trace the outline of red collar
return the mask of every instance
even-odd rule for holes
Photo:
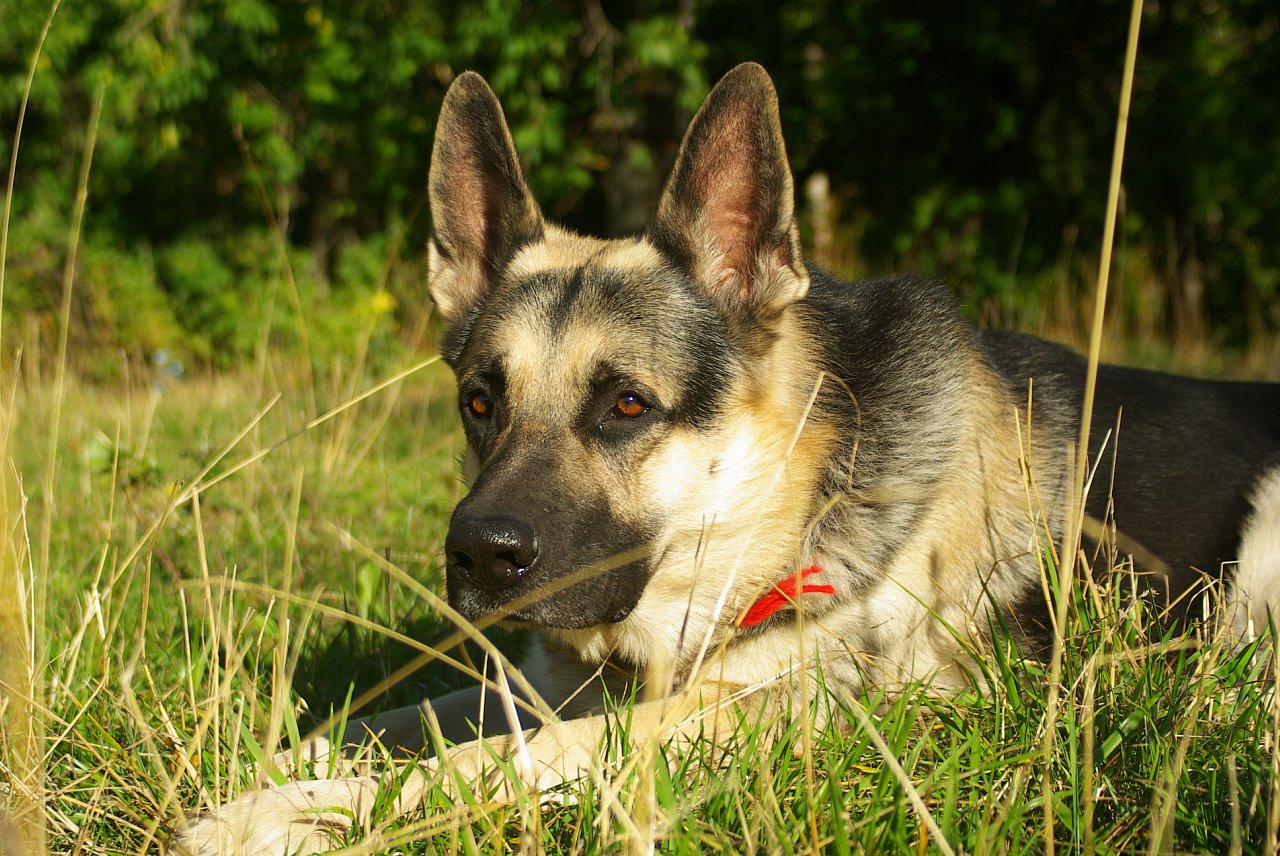
[[[814,565],[780,581],[748,609],[738,623],[738,627],[750,627],[761,623],[782,609],[794,603],[798,586],[800,594],[820,593],[825,594],[836,594],[834,586],[827,584],[801,584],[805,578],[821,572],[818,566]]]

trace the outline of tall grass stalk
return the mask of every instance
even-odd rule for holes
[[[29,730],[29,741],[43,749],[46,716],[37,700],[44,698],[42,675],[45,656],[44,619],[46,612],[48,577],[47,573],[54,536],[54,496],[58,467],[58,447],[65,394],[67,351],[73,290],[76,277],[77,252],[88,198],[88,187],[105,91],[101,85],[94,94],[92,110],[86,132],[68,236],[68,249],[63,271],[59,342],[51,414],[47,430],[48,441],[44,491],[50,501],[45,501],[39,557],[34,567],[29,589],[19,601],[29,603],[30,613],[19,627],[30,641],[28,656],[19,661],[29,670],[29,676],[19,693],[25,697],[17,706],[19,710],[25,708],[16,735]],[[25,837],[36,845],[29,852],[43,852],[45,819],[43,809],[44,787],[42,764],[37,760],[35,766],[26,768],[27,780],[24,785],[32,804],[21,825],[26,829]]]
[[[5,277],[11,209],[16,176],[18,156],[26,112],[35,75],[45,42],[62,0],[53,0],[46,18],[41,29],[29,63],[20,101],[15,128],[3,206],[3,212],[0,216],[0,306],[2,308],[5,290]],[[3,354],[3,339],[4,325],[3,312],[0,310],[0,354]]]
[[[68,247],[62,278],[62,296],[59,315],[59,338],[55,366],[54,391],[52,413],[48,427],[48,453],[45,473],[46,481],[46,496],[53,497],[57,477],[58,465],[58,444],[61,430],[62,408],[65,398],[68,346],[78,250],[88,196],[88,187],[106,87],[100,85],[95,93],[85,139],[68,236]],[[44,508],[43,533],[39,567],[48,569],[53,533],[54,502],[46,502]],[[37,603],[37,609],[42,611],[43,596]]]
[[[1127,131],[1143,4],[1143,0],[1132,0],[1122,79],[1095,299],[1079,437],[1075,452],[1075,470],[1058,579],[1055,619],[1055,640],[1050,663],[1048,695],[1043,732],[1043,765],[1044,842],[1046,855],[1053,856],[1055,849],[1055,808],[1056,790],[1052,767],[1053,749],[1057,734],[1057,717],[1062,694],[1061,680],[1067,611],[1070,599],[1067,595],[1075,574],[1085,515],[1085,480],[1089,461],[1090,431],[1102,341],[1103,325],[1115,234]]]
[[[30,540],[27,527],[26,506],[20,477],[9,464],[16,417],[17,371],[0,379],[0,395],[8,399],[0,410],[0,619],[0,764],[9,774],[7,794],[0,794],[0,849],[11,852],[43,853],[45,848],[45,788],[43,759],[40,669],[41,643],[34,565],[30,564]],[[54,0],[44,21],[29,63],[17,115],[0,224],[0,367],[3,363],[4,301],[9,229],[18,157],[29,98],[41,54],[61,0]]]
[[[13,426],[11,403],[7,401],[0,424],[0,768],[8,772],[7,788],[0,792],[0,853],[43,853],[45,847],[43,749],[38,702],[40,688],[33,595],[35,582],[32,578],[26,522],[26,509],[20,481],[8,463]]]

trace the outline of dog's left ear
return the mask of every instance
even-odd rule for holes
[[[766,71],[756,63],[745,63],[728,72],[714,88],[689,127],[648,236],[650,241],[685,265],[697,283],[726,311],[770,319],[806,294],[810,280],[802,257],[794,210],[793,183],[782,136],[776,91]]]

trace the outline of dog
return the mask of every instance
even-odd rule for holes
[[[545,789],[597,770],[608,706],[639,678],[646,698],[631,709],[631,740],[659,742],[731,730],[739,714],[810,689],[818,660],[826,692],[856,700],[864,686],[891,689],[922,679],[946,692],[972,683],[971,657],[1002,627],[1030,651],[1042,650],[1053,635],[1045,555],[1061,545],[1068,522],[1086,363],[1071,350],[1027,335],[974,329],[939,285],[913,276],[841,283],[803,259],[775,90],[762,67],[745,63],[723,77],[692,120],[651,226],[638,238],[601,241],[547,223],[526,185],[500,104],[481,76],[468,72],[455,79],[442,105],[430,170],[430,293],[444,325],[443,356],[455,373],[471,489],[452,515],[445,545],[448,608],[459,622],[501,619],[538,630],[541,639],[522,675],[502,671],[485,686],[356,722],[359,737],[309,743],[310,757],[332,760],[362,743],[419,751],[439,736],[457,745],[409,768],[393,812],[408,811],[446,766],[463,782],[482,780],[494,757],[511,757],[517,780],[499,787]],[[1097,475],[1087,503],[1090,543],[1137,565],[1147,594],[1170,627],[1200,621],[1214,580],[1230,592],[1220,612],[1242,635],[1263,630],[1280,596],[1280,385],[1196,380],[1105,365],[1098,375],[1089,465]],[[328,846],[330,829],[367,821],[381,777],[367,774],[294,783],[245,795],[188,826],[181,845],[193,853],[285,853]]]

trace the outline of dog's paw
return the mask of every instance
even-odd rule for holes
[[[290,783],[275,789],[254,791],[191,821],[181,832],[176,842],[177,852],[194,856],[289,856],[296,853],[322,852],[340,847],[351,826],[367,824],[378,785],[377,778],[348,778]]]

